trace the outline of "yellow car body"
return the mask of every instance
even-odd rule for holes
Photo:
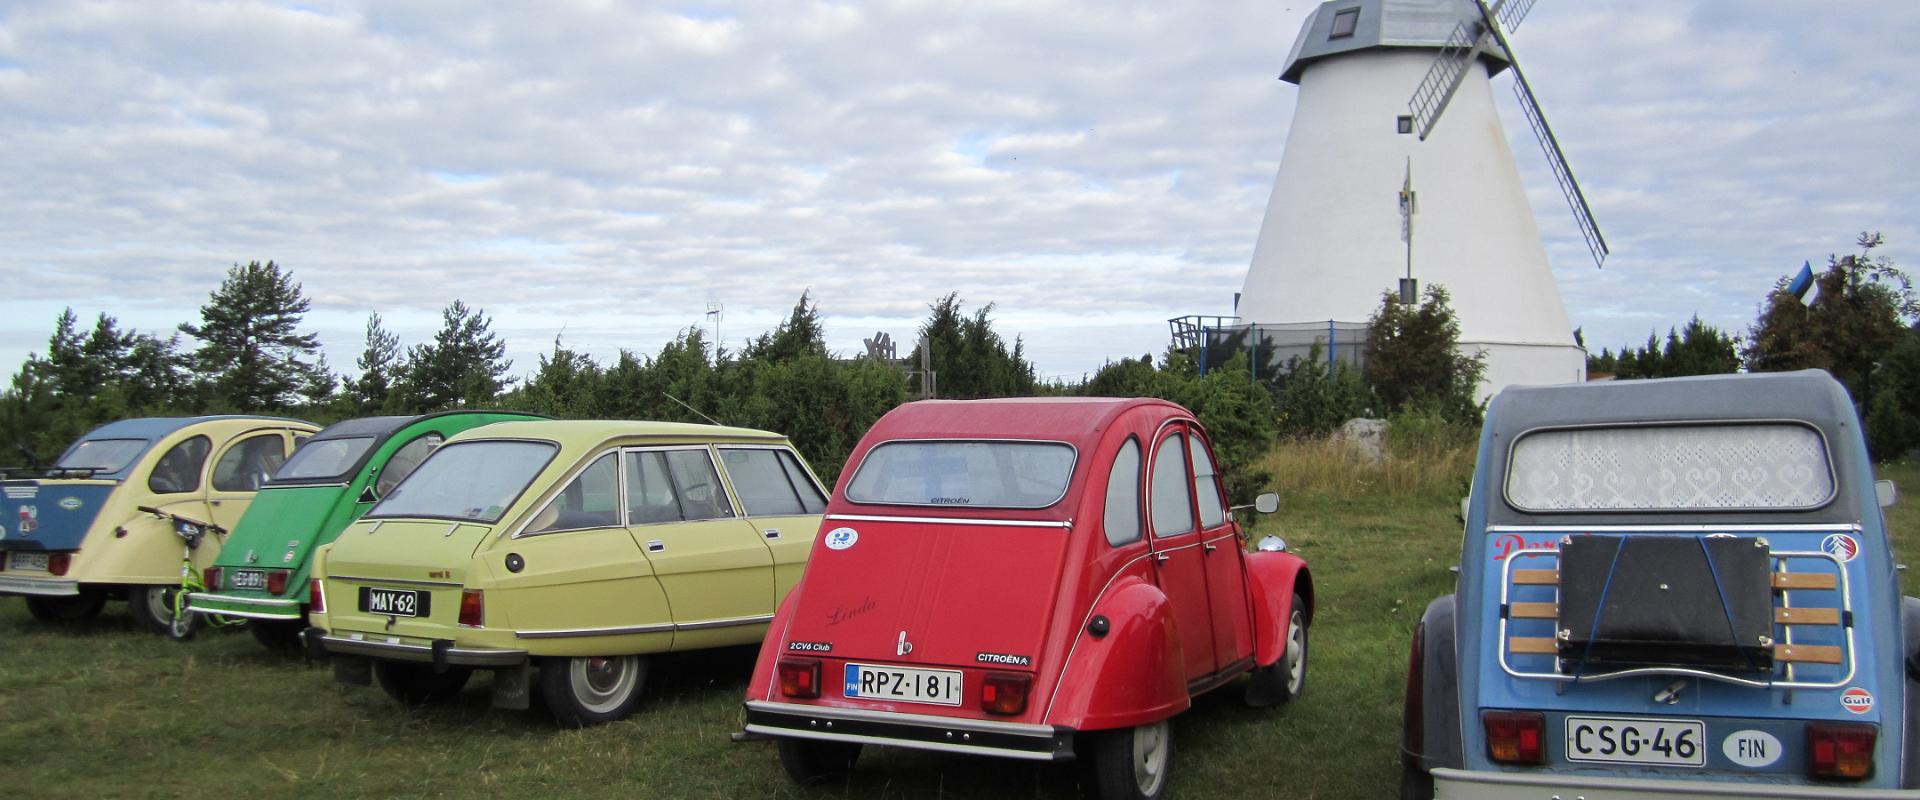
[[[307,647],[332,655],[339,679],[360,684],[375,676],[396,699],[419,702],[457,692],[473,668],[494,669],[496,705],[524,708],[536,666],[550,706],[563,721],[590,725],[626,715],[643,680],[646,654],[759,643],[778,603],[798,580],[820,522],[826,493],[784,436],[758,430],[660,422],[531,421],[500,423],[453,436],[388,496],[317,554]]]

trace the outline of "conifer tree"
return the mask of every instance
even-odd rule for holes
[[[234,266],[200,311],[201,324],[183,323],[178,330],[201,341],[191,360],[205,384],[212,407],[245,412],[281,410],[305,394],[310,397],[318,383],[331,384],[331,376],[323,373],[314,359],[320,349],[316,334],[297,332],[303,317],[311,303],[291,274],[273,262],[253,262]]]

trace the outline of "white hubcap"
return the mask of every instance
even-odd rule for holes
[[[1137,727],[1132,730],[1132,761],[1137,788],[1142,796],[1154,796],[1165,784],[1168,762],[1168,723],[1163,720],[1151,725]]]
[[[616,709],[625,702],[634,689],[637,679],[639,656],[628,655],[609,657],[576,657],[569,661],[570,683],[575,697],[584,709],[595,713],[607,713]]]
[[[1287,689],[1289,694],[1295,694],[1299,692],[1304,676],[1306,653],[1306,635],[1301,612],[1295,609],[1290,617],[1286,658],[1287,680]]]

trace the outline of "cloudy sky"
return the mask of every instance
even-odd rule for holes
[[[1242,282],[1287,133],[1296,88],[1275,79],[1310,2],[827,2],[523,3],[484,9],[457,2],[129,3],[14,0],[0,5],[0,363],[9,372],[44,343],[62,307],[158,332],[191,318],[232,263],[272,259],[290,268],[315,302],[308,319],[338,368],[352,368],[366,315],[377,310],[408,344],[429,337],[453,298],[487,309],[524,373],[556,338],[605,359],[626,348],[647,353],[721,304],[720,335],[731,344],[771,327],[810,288],[838,351],[857,352],[862,337],[888,330],[906,349],[929,301],[956,290],[970,308],[990,302],[1002,333],[1023,336],[1043,375],[1076,379],[1108,359],[1163,350],[1169,316],[1225,313]],[[1777,276],[1849,249],[1860,230],[1885,231],[1885,254],[1920,272],[1920,3],[1897,0],[1543,0],[1514,41],[1615,252],[1596,272],[1503,84],[1497,93],[1572,318],[1595,348],[1638,340],[1694,315],[1739,331]]]

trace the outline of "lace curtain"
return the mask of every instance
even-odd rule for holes
[[[1815,430],[1794,424],[1742,424],[1710,426],[1656,426],[1539,431],[1522,437],[1515,445],[1509,467],[1506,496],[1515,507],[1529,511],[1604,511],[1797,509],[1821,506],[1834,495],[1834,481],[1823,440]]]

